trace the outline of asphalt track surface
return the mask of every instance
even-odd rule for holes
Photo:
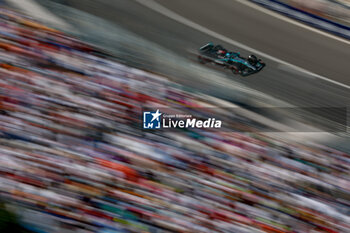
[[[345,84],[350,86],[350,45],[319,34],[281,20],[240,3],[234,0],[157,0],[157,3],[174,12],[202,26],[248,46],[332,80]],[[186,58],[194,58],[189,52],[195,50],[208,41],[221,44],[230,50],[240,51],[243,56],[251,55],[251,52],[227,43],[174,20],[147,7],[133,0],[61,0],[67,5],[100,17],[125,28],[148,40],[152,41],[173,52]],[[245,78],[234,76],[227,70],[222,71],[227,77],[252,88],[297,106],[312,106],[341,107],[348,106],[350,102],[350,89],[320,79],[303,73],[283,64],[262,57],[267,66],[262,72]],[[220,98],[220,90],[216,90],[218,94]]]

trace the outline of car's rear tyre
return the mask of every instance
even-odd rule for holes
[[[199,63],[204,64],[205,64],[209,61],[201,56],[198,56],[198,59]]]
[[[219,50],[223,50],[224,49],[223,46],[219,45],[216,45],[213,49],[213,50],[218,51]]]

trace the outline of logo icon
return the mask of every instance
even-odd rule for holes
[[[146,129],[157,129],[161,128],[160,116],[163,114],[159,112],[159,110],[158,108],[156,112],[143,112],[143,128]]]

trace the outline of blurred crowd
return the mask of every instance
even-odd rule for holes
[[[238,233],[251,232],[350,232],[350,178],[349,173],[350,155],[316,144],[298,144],[256,133],[241,133],[228,130],[216,131],[205,130],[161,131],[144,131],[140,129],[143,107],[196,107],[197,114],[202,114],[199,109],[217,105],[209,98],[189,91],[161,76],[126,66],[93,48],[56,30],[44,26],[18,13],[5,9],[0,9],[0,199],[6,206],[19,214],[23,226],[33,232],[230,232]],[[230,127],[241,129],[255,126],[244,121],[243,116],[235,116]],[[221,108],[215,108],[218,114]]]
[[[305,11],[322,17],[338,23],[343,24],[350,27],[350,0],[307,0],[309,1],[301,0],[281,0],[281,1],[297,8]]]

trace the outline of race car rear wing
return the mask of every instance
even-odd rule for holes
[[[210,42],[205,45],[199,48],[201,49],[198,49],[202,51],[207,49],[213,47],[213,44]]]

